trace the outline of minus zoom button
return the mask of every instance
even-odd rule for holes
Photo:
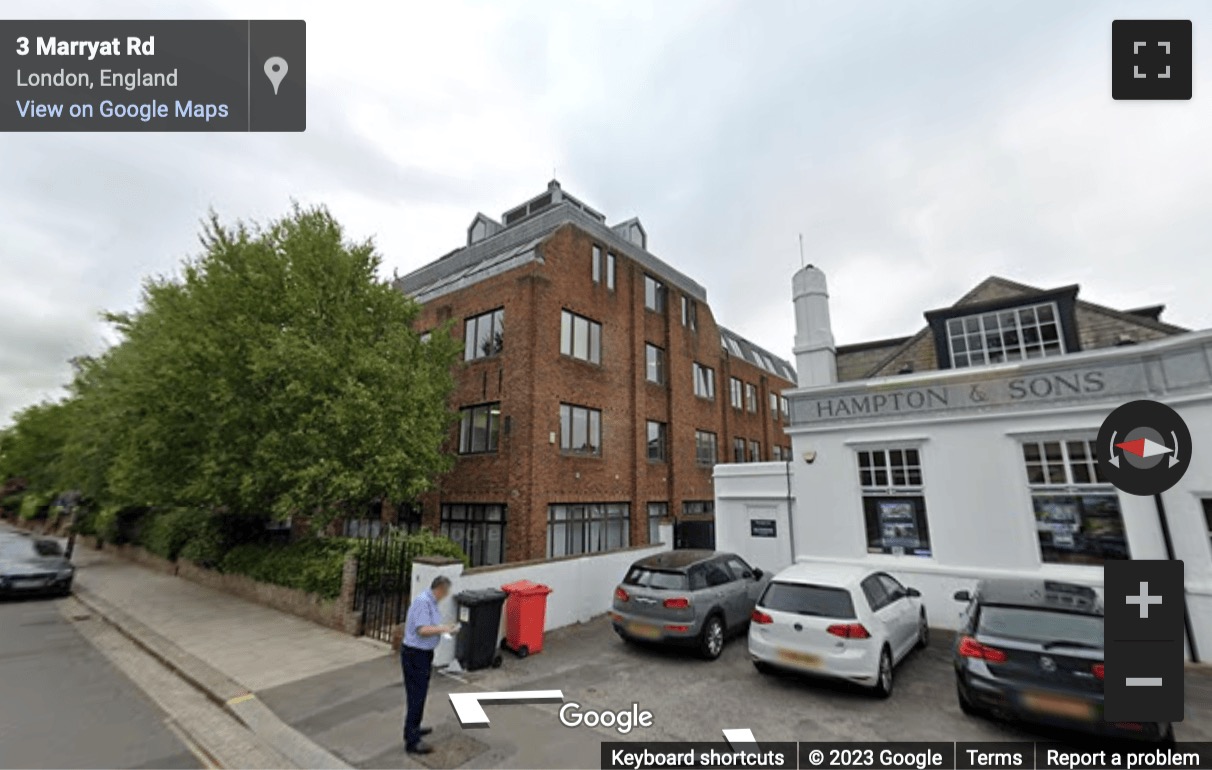
[[[1159,687],[1163,686],[1163,679],[1160,677],[1126,677],[1125,681],[1125,685],[1129,687]]]

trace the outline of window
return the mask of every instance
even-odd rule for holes
[[[696,431],[695,437],[696,441],[696,461],[701,465],[712,466],[716,464],[717,449],[716,438],[716,433],[704,431]]]
[[[493,452],[498,450],[500,419],[500,403],[493,403],[463,408],[460,411],[461,418],[460,425],[459,454],[469,454]]]
[[[749,453],[751,462],[761,462],[761,445],[759,441],[751,440],[749,443]]]
[[[730,402],[732,407],[739,410],[743,408],[742,395],[742,381],[737,378],[733,377],[730,380]]]
[[[628,547],[630,530],[630,506],[626,503],[606,503],[602,504],[549,505],[548,512],[547,558],[553,558],[572,555],[603,552]]]
[[[428,343],[432,338],[432,331],[424,331],[419,336],[419,341],[422,343]]]
[[[659,281],[651,276],[645,275],[644,281],[645,291],[645,307],[650,310],[658,312],[664,312],[665,308],[666,290],[663,284]]]
[[[733,576],[721,560],[713,560],[703,565],[706,587],[713,587],[722,586],[734,581]]]
[[[951,319],[947,321],[947,340],[954,368],[973,366],[1059,355],[1065,352],[1060,330],[1059,316],[1055,302]]]
[[[713,369],[694,362],[693,365],[694,389],[695,395],[700,397],[714,400],[715,396],[715,381]]]
[[[871,575],[863,580],[860,585],[869,606],[872,611],[877,611],[891,602],[884,584],[879,580],[877,575]]]
[[[742,438],[734,438],[733,447],[733,463],[741,463],[745,462],[746,450],[746,441]]]
[[[1089,440],[1062,440],[1024,441],[1023,453],[1042,559],[1045,563],[1102,564],[1108,560],[1130,558],[1123,520],[1116,491],[1101,475],[1097,462],[1094,442]]]
[[[894,554],[931,555],[920,454],[917,448],[887,448],[858,451],[857,456],[869,552]]]
[[[784,460],[783,454],[782,447],[778,445],[774,445],[771,450],[772,456],[772,461],[778,462]]]
[[[658,462],[665,462],[667,458],[667,423],[652,421],[647,421],[647,456],[649,461]]]
[[[684,295],[681,300],[681,315],[682,325],[688,328],[692,331],[697,331],[697,305],[696,301]]]
[[[779,417],[779,398],[777,394],[773,392],[769,392],[769,409],[770,415],[773,420],[777,421]]]
[[[472,360],[494,356],[502,352],[503,348],[503,323],[504,309],[500,308],[465,320],[465,360]]]
[[[591,278],[594,284],[601,283],[602,269],[602,248],[595,244],[592,248],[591,267]]]
[[[601,411],[567,404],[560,404],[561,450],[566,453],[597,456],[601,454]]]
[[[657,384],[664,384],[666,375],[665,370],[665,351],[661,348],[651,344],[646,343],[646,378],[649,382]]]
[[[651,502],[647,504],[648,526],[649,533],[648,540],[649,544],[656,544],[660,542],[660,526],[663,520],[668,517],[668,502]]]
[[[683,501],[683,515],[714,515],[714,501],[707,500],[705,501]]]
[[[608,253],[606,263],[606,285],[609,290],[614,291],[616,284],[615,278],[616,276],[616,257],[614,253]]]
[[[440,513],[440,533],[460,545],[469,558],[472,567],[499,564],[504,561],[505,543],[506,506],[496,504],[443,504]]]
[[[749,413],[757,413],[757,393],[756,386],[750,383],[745,383],[745,396],[746,408]]]
[[[857,618],[850,593],[848,589],[796,583],[770,582],[759,602],[762,607],[783,612],[834,619],[847,620]]]
[[[780,404],[782,417],[784,422],[789,421],[790,417],[789,402],[787,398],[780,396]]]
[[[601,363],[601,324],[565,310],[561,314],[561,354],[596,364]]]
[[[691,587],[686,573],[660,570],[637,567],[632,567],[623,580],[624,584],[659,590],[686,590]]]

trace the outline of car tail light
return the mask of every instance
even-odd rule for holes
[[[773,618],[768,614],[757,609],[753,609],[751,617],[751,622],[759,624],[769,624],[773,622]]]
[[[677,597],[673,598],[664,599],[663,605],[665,608],[672,609],[684,609],[690,607],[690,599],[683,597]]]
[[[961,638],[958,650],[961,656],[980,659],[993,663],[1004,663],[1008,658],[1007,654],[1002,650],[980,643],[970,636],[965,636]]]
[[[859,639],[863,639],[870,638],[870,634],[866,628],[860,623],[853,623],[849,624],[835,624],[830,626],[826,629],[828,633],[842,638]]]
[[[689,626],[685,625],[667,625],[664,627],[666,631],[679,632],[685,632],[689,630]]]
[[[617,587],[615,591],[614,595],[616,599],[622,602],[628,601],[630,597],[628,593],[625,589],[621,587]]]
[[[1092,670],[1095,677],[1099,680],[1104,680],[1104,664],[1099,663],[1092,666]]]
[[[1113,724],[1117,728],[1133,731],[1142,731],[1144,728],[1143,724],[1131,722],[1117,722]]]

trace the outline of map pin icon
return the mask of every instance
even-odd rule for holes
[[[288,70],[288,65],[285,59],[275,56],[269,58],[265,61],[264,68],[265,73],[273,85],[275,95],[277,95],[280,84],[286,75]]]

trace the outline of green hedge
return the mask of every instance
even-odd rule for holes
[[[44,518],[47,514],[47,510],[54,499],[54,493],[43,493],[27,491],[22,498],[18,516],[22,520],[32,520],[38,518]]]
[[[168,560],[176,560],[186,546],[203,532],[206,527],[208,518],[204,512],[188,509],[171,509],[157,512],[144,525],[140,540],[142,545],[149,551]]]
[[[219,566],[222,572],[243,575],[258,581],[298,589],[332,599],[340,595],[343,567],[346,556],[356,550],[358,541],[347,538],[309,538],[285,545],[254,544],[237,545],[225,554]]]
[[[358,551],[366,541],[352,538],[317,538],[313,537],[286,544],[247,544],[235,546],[226,553],[218,567],[223,572],[243,575],[258,581],[306,591],[330,599],[340,595],[343,567],[347,556]],[[412,555],[445,556],[462,560],[465,566],[469,564],[468,558],[457,544],[445,537],[423,530],[417,533],[401,537],[396,541]]]

